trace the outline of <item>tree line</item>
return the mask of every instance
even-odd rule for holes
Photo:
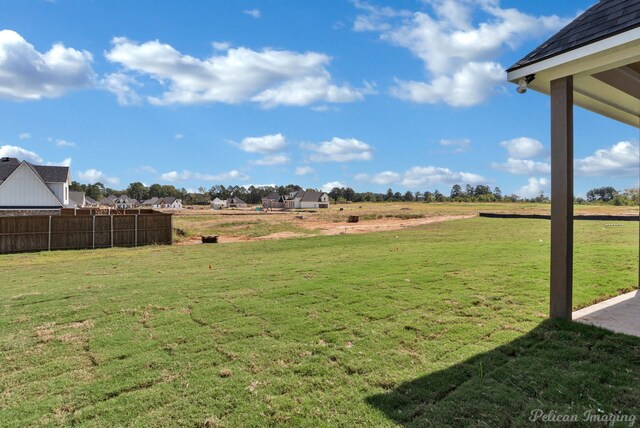
[[[126,188],[121,190],[105,187],[102,183],[84,184],[73,181],[70,188],[74,191],[83,191],[88,196],[98,201],[109,195],[126,195],[141,202],[154,197],[174,197],[182,200],[184,205],[206,205],[216,198],[224,200],[232,196],[238,197],[249,204],[260,204],[263,198],[273,191],[283,196],[299,190],[320,190],[312,188],[303,189],[300,185],[290,184],[283,186],[234,186],[215,185],[207,189],[201,186],[197,192],[189,192],[183,188],[179,189],[172,185],[154,184],[147,186],[140,182],[130,183]],[[327,193],[334,203],[359,202],[409,202],[416,201],[428,203],[437,202],[539,202],[544,203],[549,202],[549,197],[543,193],[531,198],[523,198],[515,194],[504,195],[499,187],[491,188],[487,185],[462,185],[454,184],[447,195],[437,190],[395,192],[390,188],[385,193],[367,192],[357,192],[349,187],[335,187]],[[584,198],[575,198],[576,203],[597,203],[617,205],[639,205],[639,189],[627,189],[622,192],[608,186],[589,190]]]

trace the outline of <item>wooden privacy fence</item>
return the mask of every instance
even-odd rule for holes
[[[0,253],[7,253],[31,251],[73,249],[90,249],[112,247],[129,247],[156,244],[172,244],[172,214],[152,212],[141,214],[107,215],[81,215],[0,217]]]

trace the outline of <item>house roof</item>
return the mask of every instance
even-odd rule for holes
[[[321,197],[325,194],[325,192],[311,191],[305,191],[302,197],[301,201],[304,202],[319,202]]]
[[[227,203],[240,204],[245,204],[247,203],[237,197],[233,196],[234,197],[230,197],[227,201],[229,202]]]
[[[279,200],[281,197],[278,193],[274,192],[270,192],[268,195],[263,198],[263,199],[272,200]]]
[[[61,183],[67,182],[69,170],[69,167],[63,166],[49,166],[35,165],[25,161],[40,177],[45,183],[52,183],[56,182]],[[17,158],[2,157],[4,158],[0,158],[0,181],[3,181],[9,177],[21,163]]]
[[[85,196],[85,203],[88,205],[94,205],[98,204],[98,202],[92,198],[87,196]]]
[[[176,199],[175,197],[165,197],[163,198],[162,198],[157,202],[162,203],[169,204],[169,205],[174,203]]]
[[[158,201],[160,199],[157,197],[153,197],[149,199],[142,202],[142,205],[152,205]]]
[[[507,73],[526,66],[618,34],[640,26],[640,0],[600,0],[544,43],[509,68]]]

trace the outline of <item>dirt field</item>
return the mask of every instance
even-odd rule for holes
[[[309,211],[281,211],[259,212],[255,208],[220,210],[212,210],[206,207],[194,207],[174,212],[174,226],[180,233],[176,234],[175,240],[179,245],[200,244],[202,235],[218,235],[220,243],[225,243],[255,240],[264,240],[375,232],[395,230],[432,223],[475,217],[480,212],[531,214],[549,214],[550,204],[476,203],[449,203],[435,204],[413,203],[370,203],[368,204],[356,204],[334,205],[325,210]],[[576,214],[638,215],[638,207],[625,207],[590,205],[576,205],[575,210]],[[347,223],[348,216],[359,216],[359,223]]]

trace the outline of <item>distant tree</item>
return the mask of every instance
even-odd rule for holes
[[[461,186],[457,184],[456,184],[452,186],[452,188],[450,194],[451,199],[453,199],[460,198],[464,196]]]
[[[393,196],[393,201],[403,201],[403,195],[399,192],[395,192]]]
[[[491,193],[489,186],[483,185],[477,185],[474,190],[474,194],[475,196],[488,195]]]
[[[392,201],[394,196],[394,193],[392,189],[390,188],[389,188],[386,193],[385,197],[385,201]]]
[[[77,191],[82,192],[80,191],[85,191],[85,186],[76,181],[72,181],[71,185],[69,186],[69,190],[72,191]]]
[[[466,192],[465,192],[467,197],[472,198],[474,195],[474,188],[469,184],[467,184],[466,187]]]
[[[162,187],[161,185],[156,183],[157,184],[152,184],[149,188],[149,198],[158,197],[162,197]]]
[[[415,200],[413,193],[410,191],[406,191],[403,197],[404,201],[409,202],[411,202]]]
[[[126,188],[125,192],[128,196],[137,200],[142,201],[148,199],[149,194],[149,190],[143,183],[139,182],[133,182]]]
[[[590,202],[600,201],[607,202],[613,199],[618,195],[618,191],[614,188],[610,186],[605,187],[595,188],[588,191],[586,195],[587,197],[587,201]]]
[[[432,192],[428,191],[427,191],[425,192],[424,193],[424,199],[425,203],[430,203],[434,201],[434,196]]]
[[[444,202],[445,200],[445,198],[443,194],[441,193],[436,189],[434,192],[434,198],[436,202]]]
[[[495,187],[493,192],[495,196],[496,200],[500,201],[501,199],[502,201],[502,193],[500,188],[499,187]]]

